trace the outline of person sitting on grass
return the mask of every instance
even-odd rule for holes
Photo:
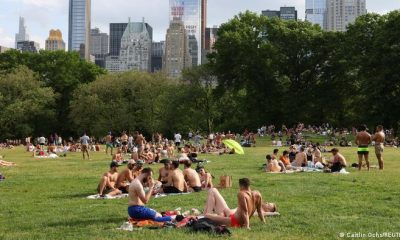
[[[279,164],[279,163],[276,159],[272,159],[271,155],[267,155],[266,157],[267,161],[266,170],[268,172],[276,173],[280,172],[285,171],[283,164]]]
[[[331,172],[340,172],[342,169],[347,167],[347,163],[346,160],[342,154],[340,154],[338,149],[337,148],[333,148],[331,151],[333,158],[329,165],[330,167]]]
[[[117,162],[113,161],[112,161],[110,165],[110,170],[104,174],[100,181],[100,182],[97,189],[98,193],[101,197],[105,197],[106,195],[113,196],[120,194],[122,194],[120,190],[116,188],[116,182],[118,178],[118,168],[119,166]]]
[[[288,170],[290,170],[292,168],[289,157],[289,153],[286,149],[284,152],[283,150],[283,155],[280,157],[280,161],[279,162],[283,164],[284,167]]]
[[[200,177],[202,190],[203,189],[205,190],[213,188],[213,184],[212,179],[213,178],[211,174],[207,172],[203,166],[201,166],[196,169]]]
[[[133,180],[134,178],[133,174],[133,170],[135,166],[135,161],[131,160],[127,165],[127,168],[125,169],[120,173],[119,174],[117,179],[116,186],[122,193],[128,193],[128,189],[130,184]]]
[[[271,156],[274,161],[276,159],[277,161],[278,157],[279,149],[274,149],[273,152],[272,156]]]
[[[291,164],[294,165],[296,167],[306,167],[307,165],[307,156],[305,152],[304,153],[305,149],[303,146],[300,148],[300,152],[297,153],[295,159],[295,161]]]
[[[174,220],[170,216],[166,217],[162,217],[162,215],[154,210],[144,206],[149,202],[152,195],[152,190],[155,184],[152,177],[153,176],[153,172],[151,168],[145,168],[137,178],[133,180],[129,187],[129,200],[128,213],[131,218],[135,220],[152,220],[158,222],[166,222]],[[149,191],[145,192],[144,185],[146,185],[149,187]]]
[[[185,163],[184,161],[184,170],[183,172],[186,183],[187,181],[188,189],[189,191],[200,192],[202,189],[201,185],[201,181],[199,175],[195,170],[191,168],[191,163],[190,161],[186,161]]]
[[[159,169],[159,174],[158,181],[162,183],[162,184],[166,184],[168,181],[168,175],[170,170],[170,166],[172,162],[169,160],[164,160],[164,166]]]
[[[234,210],[230,209],[223,198],[220,194],[217,189],[213,188],[209,190],[204,212],[206,218],[210,219],[219,225],[224,225],[236,228],[237,227],[244,227],[250,230],[250,218],[254,215],[256,211],[261,221],[265,223],[262,198],[260,192],[256,191],[252,191],[250,188],[250,179],[244,178],[239,180],[239,184],[240,190],[237,195],[238,201],[238,207]]]
[[[143,169],[144,161],[139,159],[139,160],[136,161],[135,166],[133,170],[133,178],[134,178],[138,177],[141,173],[141,172]]]
[[[163,192],[166,193],[180,193],[187,192],[187,185],[185,181],[184,176],[182,172],[179,168],[179,161],[173,161],[171,165],[170,166],[170,170],[168,174],[167,183],[162,186]]]
[[[121,148],[118,148],[117,152],[112,156],[112,161],[121,162],[123,161],[122,151]]]

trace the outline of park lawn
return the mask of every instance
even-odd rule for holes
[[[400,232],[400,164],[398,160],[400,156],[400,150],[392,148],[385,149],[386,170],[382,172],[375,169],[359,172],[352,169],[349,175],[317,173],[269,174],[262,172],[260,167],[264,162],[266,153],[271,153],[273,149],[266,140],[262,139],[256,148],[247,148],[245,155],[226,155],[222,156],[200,155],[212,161],[206,167],[216,177],[213,184],[218,184],[220,176],[226,173],[233,176],[234,183],[233,188],[221,191],[229,206],[234,207],[236,203],[236,194],[238,190],[237,180],[242,177],[251,178],[253,189],[259,190],[266,201],[278,203],[281,216],[268,219],[265,225],[261,224],[257,218],[252,218],[250,231],[237,229],[232,229],[232,239],[340,239],[339,233],[370,232]],[[0,172],[6,176],[6,180],[0,183],[0,239],[174,239],[208,239],[213,236],[205,234],[193,234],[184,229],[146,230],[130,232],[116,230],[127,218],[127,199],[111,200],[85,200],[86,195],[94,194],[101,175],[107,170],[110,158],[103,153],[92,153],[92,161],[83,161],[79,153],[69,154],[66,158],[50,159],[34,159],[20,147],[12,150],[1,150],[0,155],[5,155],[5,160],[17,162],[18,166],[11,168],[0,168]],[[196,208],[203,209],[207,193],[202,193],[151,200],[149,206],[160,211],[173,209],[180,207],[185,210]],[[350,164],[356,161],[356,148],[340,148]],[[158,170],[159,165],[152,165],[154,170]],[[374,157],[372,163],[378,165]]]

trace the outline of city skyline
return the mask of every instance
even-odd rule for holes
[[[0,10],[0,46],[14,47],[15,41],[15,35],[18,31],[18,21],[20,16],[24,17],[27,28],[27,33],[33,41],[39,42],[41,46],[45,46],[45,41],[48,36],[49,29],[59,29],[64,33],[68,32],[68,0],[3,0],[3,6]],[[154,30],[154,41],[160,41],[165,40],[165,35],[169,22],[169,1],[165,0],[154,0],[150,1],[138,0],[134,2],[123,0],[115,0],[111,2],[104,0],[97,0],[92,3],[92,28],[98,27],[102,32],[109,33],[109,23],[116,22],[126,22],[127,17],[131,17],[133,21],[140,21],[144,17],[146,22],[153,26]],[[304,20],[305,13],[305,0],[277,0],[273,2],[267,2],[264,0],[253,0],[249,2],[238,0],[208,0],[208,13],[207,26],[210,27],[224,23],[240,12],[249,10],[260,14],[262,10],[273,9],[278,9],[282,6],[294,6],[298,11],[298,18]],[[367,0],[367,8],[368,12],[375,12],[383,14],[400,8],[400,1],[391,1]]]

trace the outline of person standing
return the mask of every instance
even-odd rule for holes
[[[113,137],[111,132],[110,131],[106,137],[105,135],[106,149],[106,155],[108,155],[108,149],[110,149],[110,154],[113,155]]]
[[[369,160],[369,145],[371,142],[371,135],[367,132],[367,128],[366,125],[361,125],[359,129],[359,131],[356,136],[356,140],[355,142],[358,146],[358,150],[357,152],[359,161],[358,166],[359,171],[361,170],[363,161],[363,156],[366,163],[369,172],[370,167]]]
[[[385,135],[384,130],[382,125],[379,125],[376,127],[376,131],[372,138],[373,141],[375,141],[375,153],[378,160],[380,170],[383,170],[384,168],[383,156],[382,156],[384,149]]]
[[[180,147],[182,137],[180,133],[177,133],[177,135],[176,133],[174,137],[175,141],[175,145],[176,147]]]
[[[87,155],[87,157],[90,161],[89,150],[89,145],[90,139],[85,132],[82,137],[80,139],[82,155],[83,155],[83,159],[85,160],[85,152]]]

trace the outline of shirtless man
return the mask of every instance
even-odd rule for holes
[[[135,141],[134,139],[135,144],[138,149],[138,155],[140,156],[142,151],[143,151],[145,143],[145,140],[142,134],[140,134],[137,130],[135,133]]]
[[[110,170],[104,174],[99,183],[97,190],[99,195],[103,197],[106,195],[114,196],[119,194],[122,192],[118,189],[117,189],[115,185],[118,178],[118,166],[119,166],[117,162],[112,161],[110,165]]]
[[[140,175],[143,169],[144,161],[142,160],[137,160],[135,164],[135,166],[132,171],[133,173],[133,177],[134,179]]]
[[[172,217],[162,217],[162,215],[154,210],[146,207],[145,206],[149,201],[152,195],[152,190],[155,184],[152,177],[153,176],[153,172],[151,168],[145,168],[139,176],[134,180],[132,182],[129,187],[129,202],[128,213],[131,218],[137,220],[152,220],[158,222],[163,222],[172,221]],[[143,185],[145,184],[149,186],[149,191],[145,193]]]
[[[204,167],[198,167],[197,170],[200,176],[201,184],[202,189],[209,189],[213,188],[212,175],[210,173],[206,172]]]
[[[125,155],[127,153],[128,145],[128,134],[127,136],[126,131],[124,131],[121,136],[120,139],[121,139],[122,147],[122,151]]]
[[[303,151],[305,151],[305,148],[303,147],[301,147],[300,150],[301,151],[297,153],[295,157],[295,161],[294,162],[296,167],[303,167],[307,166],[307,154]]]
[[[199,175],[195,170],[191,168],[191,162],[189,161],[185,161],[184,166],[184,170],[183,172],[185,181],[187,182],[188,187],[190,191],[199,192],[202,190],[201,183],[201,181]]]
[[[359,129],[359,133],[356,136],[356,140],[355,142],[358,146],[358,157],[359,161],[358,166],[359,171],[361,170],[363,161],[363,156],[364,158],[369,172],[370,169],[369,158],[369,151],[368,147],[371,142],[371,135],[367,132],[367,128],[366,125],[361,125]]]
[[[112,161],[120,162],[123,161],[122,152],[122,151],[119,147],[117,151],[112,157]]]
[[[380,170],[383,170],[384,168],[383,156],[382,155],[384,150],[385,134],[383,130],[383,126],[382,125],[378,125],[376,128],[376,131],[372,138],[373,141],[375,141],[375,153],[378,160]]]
[[[127,168],[122,171],[118,176],[116,183],[116,188],[117,188],[123,193],[128,193],[128,189],[130,184],[134,178],[133,174],[133,170],[135,166],[135,161],[131,160],[127,165]]]
[[[343,168],[347,167],[347,163],[346,160],[342,154],[340,154],[338,149],[337,148],[333,148],[331,151],[331,152],[333,156],[333,160],[331,163],[332,165],[330,166],[331,172],[340,172]]]
[[[110,131],[106,137],[105,135],[106,147],[106,155],[108,155],[108,150],[110,147],[110,154],[113,155],[113,145],[111,132]]]
[[[164,160],[164,165],[163,167],[159,169],[159,173],[158,182],[159,180],[162,184],[166,184],[168,181],[168,174],[170,170],[170,166],[171,162],[170,160],[166,160],[165,162]]]
[[[179,161],[173,161],[171,165],[170,166],[170,170],[168,174],[167,183],[163,185],[163,192],[166,193],[178,193],[187,192],[187,185],[184,178],[182,171],[179,168]]]
[[[170,159],[174,157],[174,150],[175,150],[173,145],[171,144],[173,143],[170,143],[167,148],[167,150],[168,158]]]
[[[266,171],[269,172],[275,173],[280,172],[284,170],[286,171],[286,169],[282,169],[285,167],[283,166],[281,166],[277,160],[272,158],[271,155],[266,155],[267,163]]]
[[[244,227],[250,230],[250,218],[254,215],[256,211],[261,221],[265,223],[262,198],[260,192],[256,191],[252,191],[250,188],[250,182],[248,178],[244,178],[239,180],[240,191],[237,195],[238,201],[238,208],[235,210],[231,210],[227,205],[225,201],[219,193],[217,189],[210,189],[204,212],[206,218],[210,219],[219,225],[224,225],[234,227]]]

